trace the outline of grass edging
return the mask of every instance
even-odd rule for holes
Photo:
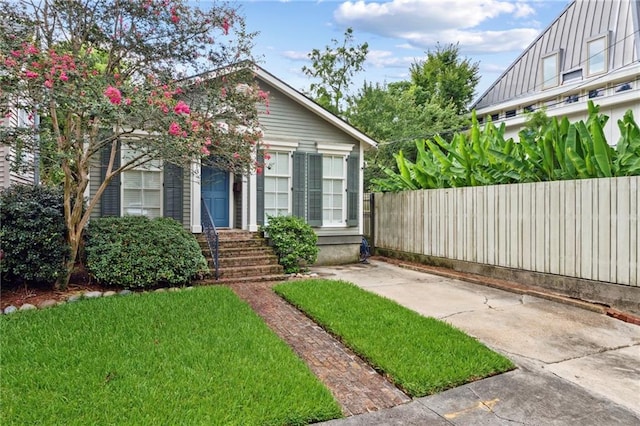
[[[134,294],[125,297],[96,299],[59,306],[55,309],[22,312],[0,317],[0,368],[2,372],[0,391],[0,416],[5,424],[183,424],[300,425],[342,417],[341,409],[328,390],[286,344],[271,331],[257,314],[228,288],[211,286],[178,292]]]
[[[443,321],[421,315],[400,305],[393,301],[366,291],[353,284],[344,281],[320,279],[309,279],[279,284],[273,288],[276,293],[305,313],[371,364],[375,368],[385,374],[398,386],[412,397],[419,397],[435,393],[473,381],[513,369],[514,365],[510,360],[486,347],[482,343]]]

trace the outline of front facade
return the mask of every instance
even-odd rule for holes
[[[600,112],[610,117],[605,130],[607,139],[611,145],[617,143],[619,136],[617,122],[629,108],[637,119],[640,114],[640,0],[613,0],[609,1],[573,0],[565,9],[491,86],[472,106],[480,121],[506,124],[505,136],[517,138],[518,131],[524,126],[528,112],[544,108],[549,117],[567,117],[571,122],[587,118],[587,104],[589,100],[600,106]]]
[[[264,136],[260,149],[256,154],[259,161],[265,164],[263,172],[241,176],[193,163],[188,171],[175,166],[152,163],[142,169],[124,172],[111,182],[94,211],[94,216],[146,215],[152,217],[173,217],[194,233],[202,232],[202,215],[210,214],[217,228],[235,228],[255,232],[273,215],[294,215],[302,217],[314,228],[319,240],[318,264],[346,263],[358,260],[362,233],[362,176],[364,151],[375,146],[374,141],[264,70],[256,65],[255,72],[260,89],[269,93],[269,111],[261,115],[260,121]],[[89,191],[94,194],[103,178],[104,167],[93,167],[91,173]],[[121,150],[120,157],[128,155],[126,150]],[[100,164],[106,164],[106,153]]]

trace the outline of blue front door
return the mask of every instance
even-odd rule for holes
[[[202,196],[212,216],[214,223],[217,228],[230,226],[229,221],[229,173],[218,169],[203,166],[201,170],[202,175],[201,190]],[[202,215],[206,214],[203,210]]]

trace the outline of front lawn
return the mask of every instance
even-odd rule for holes
[[[308,315],[330,332],[337,336],[348,346],[379,370],[387,374],[400,387],[413,397],[428,395],[472,381],[512,369],[514,365],[506,358],[494,352],[475,339],[439,320],[422,316],[390,300],[366,291],[352,284],[343,281],[313,279],[281,284],[275,287],[276,292]]]
[[[0,417],[2,424],[62,424],[73,425],[116,424],[217,424],[260,425],[302,424],[341,417],[341,410],[329,392],[285,343],[280,340],[249,307],[225,287],[208,287],[173,293],[153,293],[88,300],[41,311],[26,311],[0,317]]]

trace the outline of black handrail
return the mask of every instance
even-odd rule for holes
[[[204,200],[201,197],[201,222],[204,234],[208,244],[209,249],[213,259],[215,271],[215,279],[219,279],[219,255],[218,251],[219,245],[219,235],[209,210]]]

